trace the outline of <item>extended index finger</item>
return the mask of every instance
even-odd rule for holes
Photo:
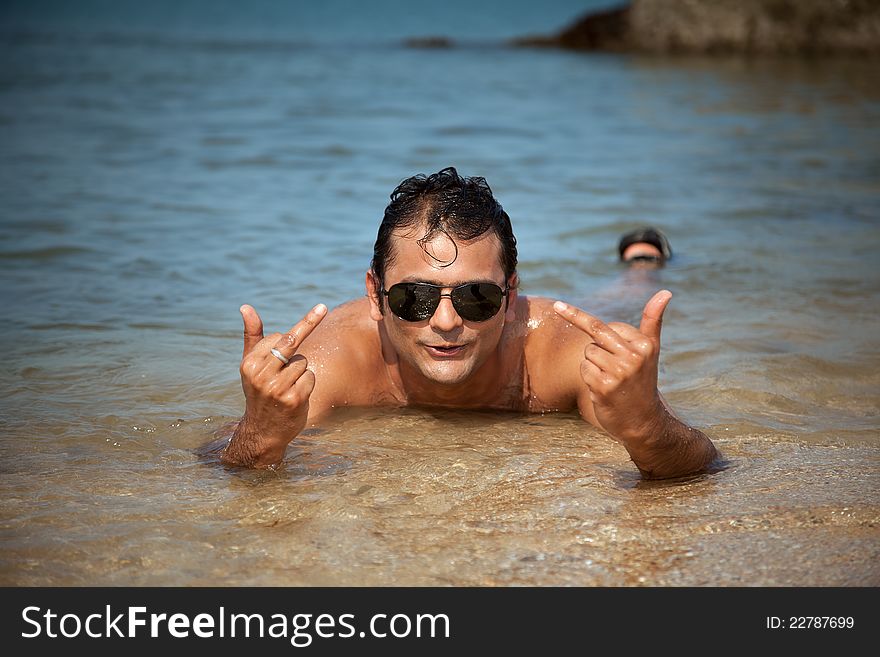
[[[578,308],[571,306],[560,301],[556,301],[553,308],[561,317],[592,337],[595,343],[611,353],[615,353],[625,348],[622,337],[606,324],[596,317]]]
[[[317,304],[304,318],[290,329],[287,333],[283,334],[274,347],[287,358],[291,357],[303,342],[319,324],[327,314],[327,307],[323,304]]]

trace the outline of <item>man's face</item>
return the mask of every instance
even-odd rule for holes
[[[497,348],[505,322],[505,304],[494,317],[482,322],[465,321],[456,311],[449,297],[443,296],[431,318],[415,322],[406,321],[394,316],[383,297],[384,311],[383,321],[388,335],[402,363],[410,366],[431,382],[452,385],[464,383],[482,366]],[[470,242],[453,242],[443,233],[421,246],[417,241],[424,233],[423,229],[393,236],[392,246],[395,257],[392,265],[385,270],[385,289],[402,282],[428,283],[445,287],[442,294],[448,294],[451,288],[467,283],[490,282],[505,288],[507,283],[500,262],[500,244],[496,236],[490,232]],[[454,260],[451,265],[441,266]]]

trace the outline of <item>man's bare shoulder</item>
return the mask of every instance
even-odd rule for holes
[[[305,341],[299,351],[315,364],[325,364],[340,359],[347,360],[351,357],[369,356],[371,351],[379,348],[379,343],[376,322],[371,319],[369,313],[369,301],[365,298],[352,300],[333,308]]]
[[[530,296],[521,298],[525,303],[525,312],[521,314],[526,318],[527,328],[527,348],[543,349],[548,348],[557,349],[561,346],[574,342],[584,343],[584,334],[556,313],[553,307],[555,300],[544,297]]]
[[[530,296],[525,299],[527,312],[523,313],[527,328],[525,355],[529,376],[530,392],[546,406],[570,411],[575,405],[578,392],[581,388],[579,371],[585,345],[589,339],[586,335],[557,314],[553,308],[554,299]]]
[[[381,345],[376,322],[370,318],[368,300],[364,298],[347,302],[331,310],[300,348],[300,353],[308,359],[310,369],[315,373],[316,383],[310,401],[310,417],[322,414],[333,407],[352,405],[369,405],[372,400],[364,395],[375,395],[377,391],[375,382],[383,380]]]

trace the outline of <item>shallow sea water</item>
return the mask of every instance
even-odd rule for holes
[[[4,24],[0,40],[0,267],[4,309],[0,401],[0,583],[7,585],[821,585],[880,585],[880,346],[876,311],[880,302],[880,74],[869,62],[651,58],[506,49],[490,42],[443,50],[408,49],[391,39],[354,45],[239,33],[230,24],[208,35],[129,29],[36,29]],[[241,302],[256,306],[270,331],[287,329],[318,301],[333,306],[363,293],[363,276],[387,196],[403,177],[448,166],[486,177],[513,220],[525,293],[564,298],[609,320],[636,321],[642,305],[658,288],[675,294],[664,323],[661,390],[679,414],[712,437],[729,462],[723,471],[675,481],[643,482],[621,447],[573,415],[348,410],[295,442],[279,472],[228,471],[197,450],[243,410],[238,375]],[[617,236],[642,222],[658,225],[670,236],[676,258],[658,273],[626,271],[615,262]]]

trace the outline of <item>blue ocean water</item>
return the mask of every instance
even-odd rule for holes
[[[839,499],[797,492],[810,509],[864,499],[863,517],[876,516],[877,403],[880,213],[880,74],[870,62],[838,60],[660,58],[509,48],[505,39],[558,29],[598,2],[450,2],[420,6],[402,2],[91,2],[4,3],[0,12],[0,282],[3,296],[0,455],[12,474],[3,479],[7,497],[26,501],[6,509],[4,582],[43,582],[21,570],[41,542],[48,583],[87,579],[87,569],[66,576],[50,534],[71,520],[95,528],[95,518],[81,504],[90,488],[123,489],[153,501],[180,480],[199,492],[204,513],[229,479],[192,463],[191,450],[242,409],[237,369],[241,303],[255,305],[270,330],[287,329],[318,301],[333,306],[361,294],[379,220],[391,190],[405,177],[455,165],[462,174],[485,176],[512,219],[519,243],[523,291],[568,299],[609,319],[633,320],[652,291],[665,286],[675,294],[664,329],[663,390],[678,409],[740,456],[758,435],[769,444],[840,445],[867,451],[845,457],[863,468],[837,482]],[[646,222],[665,229],[677,254],[668,268],[636,282],[615,261],[619,234]],[[756,457],[771,464],[752,481],[755,494],[794,460],[808,473],[837,471],[839,452],[767,450]],[[118,553],[123,512],[100,525],[85,564]],[[35,491],[57,508],[44,535],[24,532],[21,524],[43,511]],[[406,38],[448,35],[451,48],[408,48]],[[123,480],[106,472],[107,460],[134,477]],[[36,481],[33,472],[59,473],[59,480]],[[748,512],[751,497],[729,512]],[[539,568],[530,581],[550,581]],[[110,570],[123,582],[129,569]]]
[[[550,0],[540,3],[517,0],[448,0],[442,3],[414,3],[403,0],[374,0],[368,4],[347,0],[326,0],[318,4],[301,0],[254,0],[244,3],[233,0],[160,0],[144,3],[127,0],[81,0],[73,3],[62,0],[12,0],[3,4],[0,15],[5,26],[42,32],[48,30],[80,34],[109,33],[128,36],[147,35],[187,38],[216,38],[278,40],[315,45],[344,43],[371,44],[422,37],[443,36],[466,41],[497,40],[556,31],[587,12],[620,6],[620,0]]]

